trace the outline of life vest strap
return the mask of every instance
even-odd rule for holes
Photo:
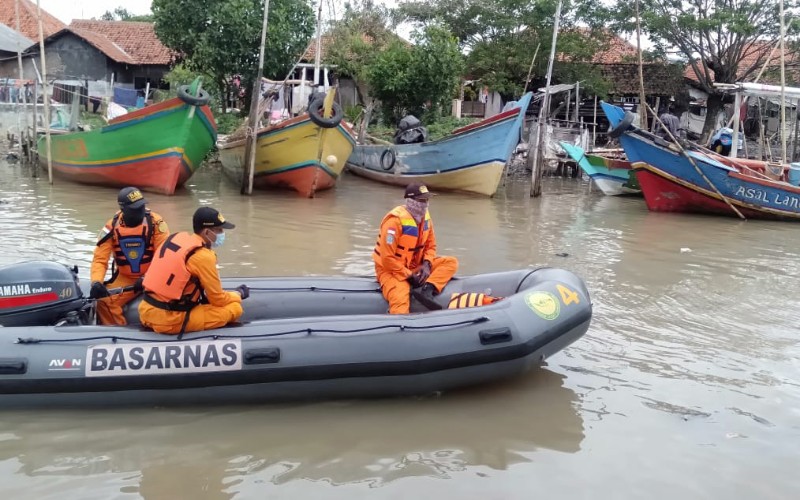
[[[149,304],[160,309],[177,312],[190,312],[192,309],[200,303],[185,300],[164,302],[154,298],[148,293],[144,293],[143,300]]]

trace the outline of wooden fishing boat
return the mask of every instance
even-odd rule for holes
[[[208,106],[209,96],[199,88],[199,79],[191,85],[180,87],[179,96],[126,114],[113,119],[106,126],[90,131],[61,134],[51,136],[52,166],[55,175],[75,182],[116,187],[134,185],[143,190],[171,195],[192,176],[216,141],[217,129],[215,120]],[[47,166],[46,138],[41,136],[37,145],[41,165]]]
[[[559,142],[562,148],[596,184],[603,194],[611,196],[624,195],[641,195],[641,189],[630,163],[625,159],[597,154],[587,153],[580,147],[564,142]]]
[[[257,134],[253,187],[258,189],[275,188],[289,188],[306,197],[313,197],[316,192],[333,187],[344,167],[345,163],[355,144],[353,132],[349,125],[342,120],[343,114],[341,108],[333,100],[335,90],[331,89],[326,96],[324,102],[310,103],[308,111],[297,116],[260,129]],[[219,154],[225,173],[237,184],[241,184],[246,160],[246,137],[234,138],[218,144]]]
[[[357,145],[347,162],[348,170],[360,176],[389,184],[404,186],[414,182],[422,182],[432,189],[468,192],[491,196],[496,192],[505,166],[520,140],[524,119],[532,94],[527,92],[512,108],[497,115],[456,130],[442,139],[425,143],[382,145]]]
[[[736,161],[721,162],[712,154],[690,150],[685,153],[672,144],[648,132],[632,126],[632,117],[616,106],[602,102],[602,106],[612,126],[611,135],[617,136],[634,168],[648,207],[651,211],[689,212],[738,216],[737,210],[746,218],[774,219],[800,221],[800,188],[783,181],[772,179],[744,166],[737,166]]]

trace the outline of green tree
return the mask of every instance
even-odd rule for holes
[[[211,75],[221,94],[226,92],[228,77],[234,74],[241,74],[248,90],[247,99],[249,104],[251,84],[257,68],[263,13],[263,0],[153,0],[152,8],[155,21],[156,34],[164,44],[182,54],[186,65],[194,71]],[[269,22],[265,47],[264,76],[273,79],[283,79],[307,47],[315,28],[314,12],[306,0],[271,0],[269,8]]]
[[[703,137],[707,138],[714,126],[714,120],[723,106],[723,94],[714,87],[714,83],[733,83],[753,78],[764,64],[780,35],[779,0],[641,0],[640,8],[642,29],[649,34],[661,51],[675,51],[687,61],[704,91],[709,94],[706,119],[703,130]],[[617,3],[615,11],[618,23],[618,29],[630,32],[635,30],[635,18],[634,5],[627,1]],[[788,26],[788,12],[798,7],[800,3],[795,0],[785,0]],[[798,33],[793,24],[787,31],[790,36]],[[773,62],[779,60],[780,53],[776,50]]]
[[[115,20],[128,21],[153,22],[153,14],[139,15],[133,14],[121,6],[114,9],[114,11],[107,10],[100,18],[102,20],[113,21]]]
[[[541,83],[544,79],[550,50],[557,0],[416,0],[402,3],[398,10],[404,19],[424,26],[433,23],[444,23],[458,39],[463,50],[467,53],[466,73],[472,78],[510,98],[520,97],[534,53],[539,48],[532,74],[533,83]],[[605,10],[598,8],[593,0],[567,0],[562,7],[558,45],[559,60],[570,64],[557,64],[554,68],[554,82],[581,73],[585,91],[602,90],[608,87],[597,70],[587,66],[575,66],[580,62],[588,60],[608,43],[611,34],[601,29],[604,19],[597,14],[607,14]],[[579,30],[575,28],[577,20],[582,20],[589,27]]]
[[[333,23],[327,35],[331,42],[327,49],[325,63],[335,65],[338,75],[352,78],[360,95],[360,101],[365,103],[368,93],[367,86],[367,74],[368,68],[378,56],[392,41],[401,41],[391,28],[393,24],[393,11],[382,4],[376,4],[374,0],[356,0],[346,3],[341,19]]]
[[[442,109],[446,109],[450,100],[455,96],[464,67],[464,60],[458,46],[456,38],[446,29],[438,26],[429,26],[423,31],[413,33],[414,46],[396,39],[372,61],[367,68],[367,78],[372,95],[380,101],[385,120],[393,122],[400,118],[406,113],[411,113],[430,121],[441,115]]]

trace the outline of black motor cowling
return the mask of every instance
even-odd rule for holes
[[[52,325],[59,323],[88,323],[89,303],[79,287],[77,267],[70,268],[62,264],[45,261],[29,261],[0,268],[0,326],[29,326]]]

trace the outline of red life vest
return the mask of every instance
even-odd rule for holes
[[[171,234],[158,249],[154,259],[143,281],[143,285],[145,292],[144,300],[153,305],[162,309],[177,311],[187,311],[199,303],[202,297],[202,293],[198,279],[191,274],[186,265],[188,258],[196,251],[204,246],[204,241],[199,235],[182,232]]]

